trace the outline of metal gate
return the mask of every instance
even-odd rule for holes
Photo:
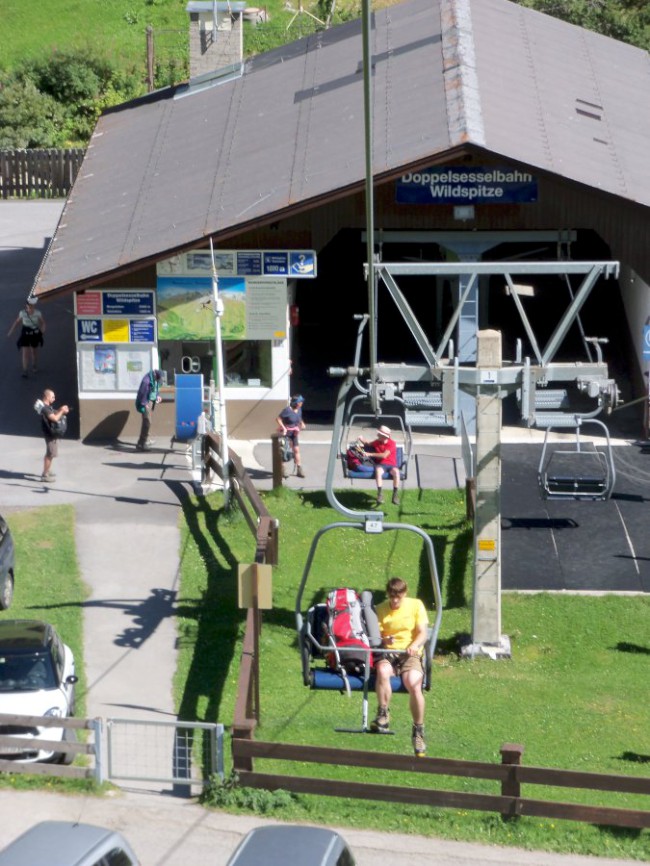
[[[223,752],[224,726],[219,723],[139,720],[118,718],[106,719],[107,745],[107,778],[111,781],[155,782],[186,786],[204,786],[213,774],[224,776],[224,756]]]

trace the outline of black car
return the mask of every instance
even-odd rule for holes
[[[6,521],[0,516],[0,609],[5,610],[10,607],[13,599],[14,585],[14,573],[15,561],[14,544],[12,536]]]

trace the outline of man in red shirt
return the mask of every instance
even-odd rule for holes
[[[392,503],[399,506],[399,489],[400,471],[397,465],[397,444],[391,437],[391,431],[387,426],[383,425],[377,429],[377,438],[370,445],[368,451],[364,451],[364,455],[372,458],[375,462],[375,478],[377,486],[377,505],[383,504],[383,491],[382,489],[384,472],[386,469],[392,479],[393,485]]]

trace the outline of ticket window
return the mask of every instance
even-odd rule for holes
[[[225,359],[225,372],[224,376],[226,388],[231,387],[243,388],[250,387],[272,388],[272,341],[233,341],[223,341],[223,351]],[[162,370],[167,372],[168,383],[173,384],[174,373],[202,373],[206,385],[215,375],[215,346],[213,341],[162,341],[158,344]]]

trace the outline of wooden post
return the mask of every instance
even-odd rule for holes
[[[501,786],[501,795],[516,798],[516,800],[508,810],[501,813],[502,820],[509,820],[519,816],[519,805],[518,801],[521,796],[521,786],[517,776],[517,772],[516,767],[521,766],[524,749],[524,745],[509,743],[504,743],[501,748],[501,759],[502,765],[512,766],[512,770],[508,777],[503,780]]]
[[[252,716],[259,724],[260,720],[260,666],[259,662],[260,642],[260,623],[259,594],[259,572],[258,563],[253,564],[253,626],[254,646],[253,669],[252,673],[253,685],[253,700],[254,704]]]
[[[152,92],[155,88],[154,46],[154,33],[153,28],[150,24],[146,29],[146,44],[147,66],[147,82],[148,92]]]
[[[283,486],[283,465],[281,449],[279,444],[280,434],[274,432],[271,436],[272,452],[272,486],[274,490]]]

